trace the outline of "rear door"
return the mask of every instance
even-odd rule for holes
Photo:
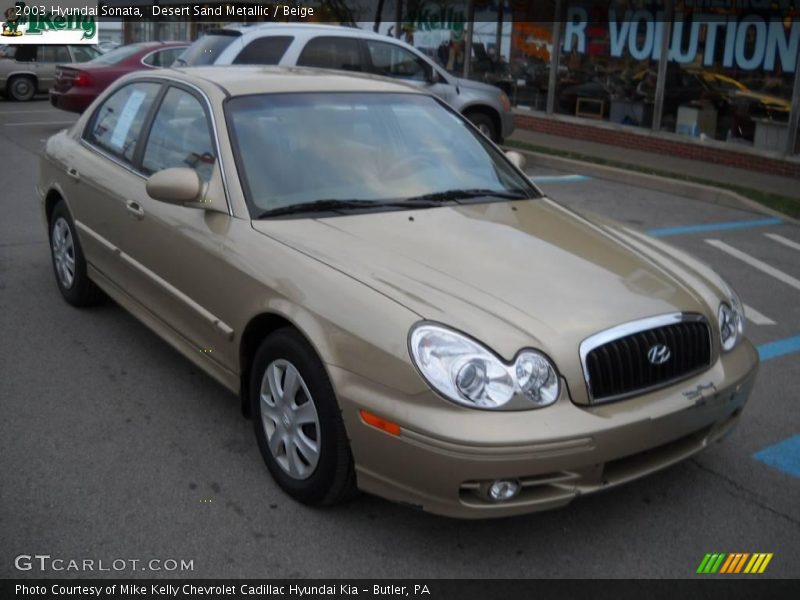
[[[121,258],[121,253],[127,250],[122,239],[125,225],[135,217],[135,206],[129,206],[129,193],[143,185],[144,177],[133,168],[133,160],[143,127],[163,86],[156,82],[138,82],[123,86],[108,97],[93,113],[82,135],[82,139],[72,156],[66,158],[65,165],[68,177],[64,178],[66,194],[88,262],[110,281],[125,291],[129,291],[133,283],[131,268]]]
[[[55,79],[56,65],[61,64],[68,64],[72,62],[72,58],[66,45],[39,45],[37,52],[37,74],[39,86],[39,91],[44,91],[48,90],[53,86]]]

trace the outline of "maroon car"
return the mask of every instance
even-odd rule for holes
[[[94,99],[114,81],[129,72],[154,68],[169,67],[190,43],[188,42],[142,42],[119,47],[77,67],[70,65],[59,65],[56,69],[55,82],[50,91],[50,101],[53,106],[65,110],[79,113],[84,111]]]

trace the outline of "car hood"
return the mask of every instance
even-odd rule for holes
[[[317,219],[266,220],[254,221],[253,228],[345,273],[415,312],[420,318],[443,323],[481,340],[508,361],[523,347],[537,347],[552,357],[568,380],[575,402],[587,401],[579,359],[579,343],[594,333],[632,320],[679,311],[703,313],[712,322],[722,285],[711,270],[647,236],[579,215],[547,199],[488,203],[422,210],[375,213]],[[370,307],[352,307],[367,312]]]
[[[456,83],[459,88],[465,88],[485,93],[495,94],[499,95],[502,91],[501,89],[493,85],[481,82],[463,78],[456,78]]]

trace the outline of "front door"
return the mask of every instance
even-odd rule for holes
[[[233,331],[220,315],[228,298],[225,281],[227,271],[223,253],[223,247],[231,217],[227,214],[161,202],[149,197],[146,190],[146,179],[140,179],[135,188],[129,189],[129,199],[137,203],[141,211],[137,218],[126,220],[121,242],[138,272],[134,292],[136,299],[208,359],[230,370],[229,349]],[[224,194],[211,125],[205,102],[190,89],[175,85],[169,87],[158,108],[137,162],[139,170],[146,177],[164,169],[181,167],[194,169],[205,184],[207,194]]]
[[[371,65],[370,71],[378,75],[398,79],[421,88],[441,98],[446,102],[450,102],[455,91],[455,87],[445,81],[429,63],[406,48],[394,43],[368,39],[364,42]],[[434,81],[430,81],[430,74],[433,69]]]

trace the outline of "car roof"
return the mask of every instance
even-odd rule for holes
[[[113,49],[116,50],[130,47],[134,47],[142,49],[150,49],[160,47],[183,46],[187,46],[192,43],[188,41],[143,41],[124,45],[121,45]]]
[[[204,87],[219,86],[232,96],[266,93],[318,92],[382,92],[409,93],[425,95],[425,92],[407,84],[376,76],[338,71],[302,67],[240,66],[212,66],[190,67],[162,70],[159,74],[176,76],[176,78]]]
[[[256,24],[231,24],[220,28],[227,31],[235,31],[244,35],[252,33],[301,33],[317,32],[322,33],[333,33],[373,39],[386,40],[403,43],[402,41],[392,37],[356,27],[341,25],[306,23],[258,23]]]

